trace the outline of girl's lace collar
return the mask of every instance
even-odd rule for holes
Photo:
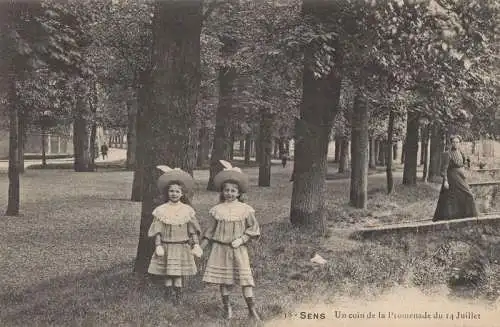
[[[154,209],[153,216],[162,222],[169,225],[181,225],[186,223],[190,221],[194,216],[194,210],[190,206],[180,202],[176,203],[167,202],[167,203],[161,205]]]
[[[232,202],[224,202],[217,205],[212,208],[209,213],[217,220],[232,221],[239,221],[247,218],[250,214],[254,214],[254,209],[250,206],[244,203],[237,201]]]

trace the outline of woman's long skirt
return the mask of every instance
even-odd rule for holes
[[[462,168],[457,168],[453,169],[449,169],[447,174],[449,187],[447,190],[442,186],[433,220],[433,221],[446,220],[465,218],[478,216],[474,198],[470,188],[465,179],[465,174]]]

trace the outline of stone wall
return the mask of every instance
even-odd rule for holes
[[[371,228],[359,229],[351,234],[351,238],[359,240],[366,240],[375,241],[387,245],[403,244],[405,239],[410,239],[420,240],[423,244],[439,242],[446,239],[451,239],[470,240],[476,242],[484,241],[484,237],[498,237],[498,243],[500,243],[500,213],[481,217],[460,219],[436,222],[428,222],[401,224]]]
[[[409,258],[426,257],[432,259],[435,265],[442,265],[448,267],[444,270],[447,275],[448,285],[452,291],[470,294],[476,292],[487,294],[493,286],[496,292],[499,285],[498,276],[500,269],[500,214],[462,219],[440,222],[430,222],[395,225],[357,230],[351,234],[349,238],[364,242],[373,242],[387,246],[393,249],[403,250]]]

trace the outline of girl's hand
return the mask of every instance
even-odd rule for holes
[[[208,241],[207,239],[203,239],[201,242],[200,246],[202,250],[208,245]]]
[[[238,238],[234,240],[231,244],[231,245],[233,248],[237,248],[243,244],[243,240],[242,238]]]
[[[444,181],[443,184],[443,188],[445,189],[449,189],[449,185],[448,181]]]
[[[191,253],[192,251],[193,255],[197,256],[195,257],[201,258],[203,254],[203,251],[201,247],[199,246],[201,245],[195,244],[193,247]]]
[[[155,254],[160,257],[164,256],[165,253],[164,250],[163,246],[159,245],[157,245],[155,250]]]

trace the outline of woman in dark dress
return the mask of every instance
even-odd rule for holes
[[[478,216],[474,198],[470,188],[465,179],[465,172],[464,168],[467,162],[465,155],[460,151],[459,146],[461,140],[459,136],[454,136],[450,139],[451,143],[451,149],[444,153],[442,165],[441,174],[443,181],[436,210],[434,216],[433,221],[456,219]]]

